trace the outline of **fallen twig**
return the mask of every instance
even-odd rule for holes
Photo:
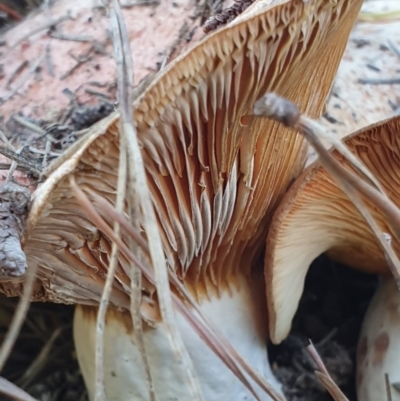
[[[65,33],[58,30],[54,30],[56,31],[51,32],[49,36],[55,39],[63,40],[67,41],[86,42],[92,42],[94,38],[92,36],[86,35],[77,35]]]
[[[30,305],[30,301],[33,290],[34,284],[36,278],[36,274],[38,266],[37,264],[33,264],[28,272],[27,271],[26,278],[23,293],[20,299],[9,328],[5,338],[1,346],[0,353],[0,371],[2,370],[7,359],[17,338],[25,318]]]
[[[12,18],[17,21],[19,21],[22,19],[21,15],[10,7],[3,3],[0,3],[0,10],[6,13],[7,14]]]
[[[208,33],[232,21],[239,15],[247,9],[255,0],[235,0],[234,4],[221,12],[221,13],[211,17],[206,21],[203,27],[203,32]]]
[[[385,85],[400,84],[400,77],[395,77],[393,78],[384,79],[364,78],[360,78],[358,81],[359,83],[364,84],[381,85]]]
[[[390,49],[399,57],[400,57],[400,49],[390,40],[388,40],[388,44]]]
[[[93,52],[94,48],[95,47],[91,46],[88,51],[84,54],[77,57],[74,57],[72,54],[71,57],[73,57],[76,62],[76,64],[66,72],[62,75],[61,74],[60,80],[63,80],[70,76],[73,72],[84,64],[91,60],[91,53]]]
[[[13,83],[17,77],[29,64],[28,60],[24,60],[21,64],[19,64],[10,77],[7,81],[5,87],[9,89],[12,82]]]
[[[389,376],[386,372],[385,375],[385,380],[386,396],[387,400],[385,401],[393,401],[392,398],[391,387],[389,379]]]
[[[5,146],[0,145],[0,153],[12,160],[25,169],[29,171],[36,176],[40,176],[42,170],[41,166],[40,166],[33,161],[28,159]]]
[[[40,26],[34,29],[23,36],[11,45],[9,47],[7,51],[0,55],[0,61],[4,59],[6,57],[20,44],[31,37],[32,36],[38,33],[51,27],[55,27],[62,22],[63,22],[72,18],[69,14],[54,20],[51,20]]]

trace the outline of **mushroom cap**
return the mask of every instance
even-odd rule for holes
[[[387,392],[385,380],[385,374],[388,375],[391,397],[391,401],[400,401],[400,390],[393,385],[400,382],[400,338],[399,334],[400,330],[400,292],[395,282],[392,278],[386,278],[379,286],[372,300],[365,316],[359,339],[357,354],[357,376],[356,374],[357,397],[358,401],[387,401]]]
[[[287,336],[303,290],[305,277],[310,264],[316,257],[325,252],[335,259],[349,266],[372,273],[385,274],[389,273],[384,254],[368,225],[355,207],[317,160],[305,170],[289,190],[274,215],[268,236],[265,260],[265,270],[270,331],[270,337],[274,343],[279,343]],[[396,117],[362,129],[345,138],[344,142],[353,153],[357,155],[377,179],[386,193],[395,204],[400,205],[399,179],[400,163],[400,117]],[[367,200],[363,199],[369,210],[383,232],[393,236],[390,228],[382,213]],[[351,167],[335,150],[332,155],[346,166]],[[400,254],[400,245],[393,238],[392,245],[397,254]]]
[[[306,144],[303,137],[262,118],[249,118],[255,100],[268,91],[274,91],[294,101],[310,115],[317,116],[321,113],[350,31],[362,1],[286,0],[273,7],[262,1],[257,3],[257,10],[242,16],[228,26],[214,33],[165,68],[134,103],[134,117],[168,265],[198,297],[229,287],[234,281],[235,274],[248,272],[263,246],[271,213],[292,181],[301,171],[306,157]],[[119,152],[119,114],[115,112],[92,128],[90,132],[47,169],[48,178],[35,192],[23,244],[30,265],[38,265],[39,277],[34,298],[95,305],[100,298],[107,270],[111,245],[109,239],[90,222],[69,188],[73,177],[109,224],[113,224],[111,217],[104,213],[90,194],[89,189],[114,204],[115,198]],[[122,307],[128,307],[130,265],[121,255],[110,303]],[[19,285],[10,283],[5,287],[9,294],[22,291]],[[144,288],[150,295],[154,288],[145,281]]]

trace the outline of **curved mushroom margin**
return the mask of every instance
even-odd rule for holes
[[[274,215],[267,238],[265,262],[265,275],[266,281],[270,339],[275,343],[279,343],[288,335],[304,286],[304,281],[310,264],[316,257],[325,252],[335,259],[352,267],[371,273],[389,274],[385,257],[373,234],[358,211],[317,161],[306,169],[298,178],[289,190]],[[344,139],[345,144],[356,154],[379,181],[385,191],[395,204],[400,205],[400,188],[397,184],[400,179],[400,117],[396,117],[362,129]],[[385,233],[392,233],[380,212],[364,199],[374,218]],[[400,249],[399,244],[394,239],[391,244],[399,255]],[[337,152],[333,152],[334,156],[350,167]]]

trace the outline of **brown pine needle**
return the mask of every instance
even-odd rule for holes
[[[1,346],[0,353],[0,371],[2,370],[6,362],[19,333],[26,316],[28,310],[30,305],[30,301],[33,290],[34,283],[36,278],[37,265],[33,264],[28,270],[26,275],[26,279],[22,296],[20,299],[8,331],[4,340]]]
[[[314,372],[321,382],[325,388],[329,393],[335,401],[349,401],[347,397],[343,394],[339,387],[335,384],[317,351],[312,342],[310,340],[310,345],[306,348],[309,354],[318,367],[318,370]]]

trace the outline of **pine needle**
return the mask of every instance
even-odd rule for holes
[[[336,384],[331,377],[322,360],[312,342],[310,340],[310,345],[306,348],[309,354],[313,360],[316,364],[319,370],[315,371],[315,375],[319,378],[324,387],[329,393],[335,401],[349,401],[347,397],[343,394],[339,387]]]
[[[30,301],[33,290],[33,286],[36,278],[37,266],[38,265],[34,264],[28,270],[26,274],[26,279],[22,296],[20,299],[8,331],[1,347],[0,352],[0,371],[2,370],[7,359],[17,338],[25,318],[30,305]]]

